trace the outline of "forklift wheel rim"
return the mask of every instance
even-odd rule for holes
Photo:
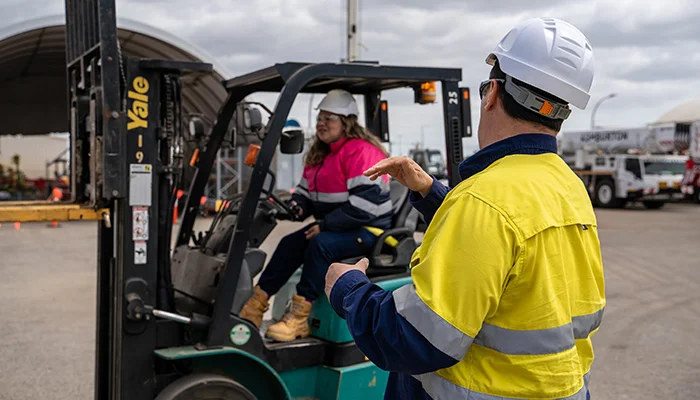
[[[240,383],[224,375],[205,373],[194,373],[183,377],[173,382],[169,385],[157,396],[155,400],[189,400],[194,398],[204,400],[257,400],[257,397],[248,389]],[[201,397],[201,393],[196,397],[191,397],[199,391],[216,389],[217,387],[221,390],[226,390],[225,395],[236,395],[236,397]]]

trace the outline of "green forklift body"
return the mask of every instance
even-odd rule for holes
[[[324,366],[318,366],[283,372],[281,375],[294,400],[310,399],[327,400],[352,400],[356,399],[369,400],[383,400],[388,378],[388,372],[380,369],[370,361],[347,367],[336,368]]]
[[[230,377],[243,385],[249,390],[260,400],[270,400],[289,399],[293,398],[279,374],[263,360],[248,352],[232,347],[224,347],[200,350],[192,346],[177,347],[155,350],[156,356],[169,361],[187,360],[191,362],[193,371],[202,371],[219,373]]]
[[[323,294],[314,302],[310,312],[310,321],[312,336],[331,342],[338,343],[352,342],[354,340],[347,325],[346,321],[338,316],[331,306],[327,297]],[[404,277],[377,282],[375,283],[383,289],[392,291],[404,285],[412,283],[411,276]]]
[[[260,400],[290,399],[295,400],[309,399],[328,400],[348,400],[361,398],[365,400],[379,400],[383,398],[388,378],[388,372],[380,369],[369,361],[345,367],[316,366],[285,371],[279,374],[261,359],[247,352],[231,347],[224,347],[216,349],[199,350],[192,346],[179,347],[156,350],[155,354],[162,359],[171,361],[188,360],[192,363],[193,370],[219,373],[228,376],[242,384]]]
[[[327,298],[324,293],[314,302],[310,311],[309,319],[311,327],[312,336],[333,343],[348,343],[354,340],[347,326],[346,321],[338,316],[332,308]],[[272,318],[276,320],[280,319],[293,294],[296,293],[296,286],[301,276],[301,267],[293,275],[277,293],[274,300],[272,308]],[[392,291],[404,285],[412,283],[411,276],[402,276],[400,277],[382,277],[373,282],[383,289]]]

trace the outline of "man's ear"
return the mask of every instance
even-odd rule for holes
[[[490,82],[490,86],[485,96],[485,110],[491,110],[495,108],[497,103],[499,100],[499,87],[498,89],[499,82],[493,80]]]

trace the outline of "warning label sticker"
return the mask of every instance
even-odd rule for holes
[[[147,260],[147,243],[144,241],[138,241],[134,243],[134,263],[138,265],[139,264],[146,264]]]
[[[132,226],[133,231],[132,240],[136,241],[149,239],[148,224],[148,207],[133,207],[133,221]]]
[[[132,206],[151,206],[152,196],[152,164],[130,164],[130,175],[129,198],[129,204]]]

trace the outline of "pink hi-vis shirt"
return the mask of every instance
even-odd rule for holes
[[[386,157],[382,151],[367,141],[356,138],[344,138],[331,144],[331,151],[319,165],[304,168],[301,180],[292,197],[304,209],[304,218],[312,214],[320,223],[321,229],[331,231],[343,231],[366,226],[372,226],[385,229],[390,227],[393,213],[389,190],[389,178],[385,175],[372,182],[363,172]]]

